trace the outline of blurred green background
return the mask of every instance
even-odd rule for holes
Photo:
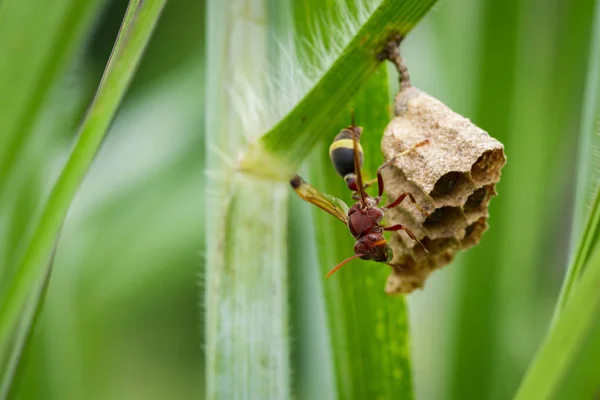
[[[574,200],[579,134],[595,1],[591,0],[444,0],[427,15],[402,45],[414,85],[432,94],[505,143],[508,162],[491,207],[490,228],[479,247],[461,255],[452,265],[434,274],[425,289],[409,296],[414,387],[418,399],[506,399],[512,396],[548,326],[568,260],[572,223],[580,223]],[[205,199],[211,189],[204,187],[204,101],[203,86],[205,1],[169,0],[143,62],[105,142],[70,211],[62,236],[44,310],[18,376],[18,399],[178,399],[203,397],[203,345],[202,290]],[[127,4],[124,0],[107,1],[91,26],[88,39],[35,122],[35,135],[0,198],[0,262],[5,263],[26,236],[28,227],[70,146],[73,134],[97,86]],[[301,368],[295,376],[298,393],[327,393],[327,377],[304,379]],[[317,358],[308,363],[315,366],[324,361]]]

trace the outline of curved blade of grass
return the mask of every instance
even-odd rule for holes
[[[600,356],[600,294],[597,289],[600,285],[600,246],[598,241],[600,217],[600,189],[596,185],[596,195],[585,227],[566,277],[555,311],[553,323],[544,342],[540,347],[516,395],[516,399],[543,398],[593,398],[600,386],[597,361]],[[600,4],[596,3],[593,38],[588,73],[588,82],[581,128],[581,138],[584,143],[589,143],[591,137],[597,134],[599,126],[596,121],[597,112],[600,108],[599,97],[600,86],[597,78],[600,71]],[[580,166],[580,182],[589,180],[589,166],[584,161]],[[580,203],[584,203],[587,190],[580,188],[578,194]],[[580,148],[585,153],[591,152],[589,148]],[[582,158],[588,161],[589,155]]]
[[[332,348],[338,398],[413,398],[409,354],[407,310],[403,297],[392,298],[384,294],[383,288],[389,269],[382,264],[368,263],[359,260],[351,263],[323,283],[330,336],[328,341]],[[355,109],[358,123],[366,129],[361,142],[366,155],[364,169],[369,178],[373,178],[375,170],[383,162],[379,144],[382,132],[389,119],[390,94],[386,70],[380,66],[375,74],[364,85],[351,105],[341,106],[337,113],[341,115],[328,121],[321,132],[331,140],[338,131],[349,123],[349,109]],[[314,209],[314,225],[316,229],[321,278],[332,267],[352,254],[353,240],[344,228],[331,223],[331,217]],[[321,190],[343,199],[348,199],[349,191],[333,171],[326,149],[322,149],[310,164],[311,182]],[[312,5],[312,19],[319,15],[327,5],[317,3]],[[301,13],[307,14],[310,9],[305,3]],[[303,26],[301,18],[297,18],[299,27]],[[340,85],[345,84],[345,79],[341,77]],[[304,20],[311,20],[311,16],[304,16]],[[307,34],[311,28],[305,28]]]
[[[91,163],[114,116],[137,66],[166,0],[148,1],[132,0],[129,4],[119,35],[94,100],[83,122],[73,149],[42,211],[41,216],[35,227],[33,235],[20,261],[12,284],[2,295],[0,307],[0,354],[6,351],[8,341],[16,326],[29,294],[39,283],[60,229],[71,202]]]
[[[9,396],[14,387],[13,383],[18,371],[22,366],[21,361],[25,351],[30,341],[36,325],[41,313],[42,306],[46,295],[56,253],[56,245],[53,250],[43,276],[40,287],[36,289],[23,316],[20,320],[19,326],[17,329],[14,345],[12,346],[10,358],[4,371],[2,371],[2,379],[0,385],[0,399],[4,400]]]
[[[330,341],[332,345],[339,398],[345,399],[390,398],[408,399],[413,398],[409,354],[408,316],[404,297],[390,297],[384,293],[384,286],[391,269],[384,264],[355,260],[345,266],[334,275],[323,281],[330,334]],[[377,74],[367,81],[359,92],[352,105],[356,113],[357,123],[364,128],[361,141],[365,154],[363,173],[366,179],[374,179],[376,170],[383,161],[380,148],[381,135],[389,119],[390,102],[389,87],[385,66],[381,66]],[[354,241],[346,228],[332,220],[327,214],[315,208],[314,215],[321,274],[323,278],[329,269],[353,254]],[[311,162],[311,183],[322,191],[351,202],[350,193],[344,183],[334,172],[327,151],[323,149],[315,162]],[[339,129],[349,124],[349,112],[346,117],[336,121]],[[328,133],[332,140],[337,131],[332,131]]]
[[[584,206],[587,202],[593,178],[591,177],[592,165],[591,159],[593,150],[597,150],[591,143],[598,144],[597,136],[600,131],[600,124],[597,119],[600,107],[600,5],[596,2],[593,40],[590,46],[590,55],[580,137],[579,160],[579,171],[577,185],[576,212],[574,218],[574,238],[579,237],[578,244],[572,261],[567,272],[559,298],[554,318],[556,318],[564,307],[591,253],[600,233],[600,187],[596,187],[596,193],[582,233],[580,237],[578,228],[582,217]]]
[[[572,117],[580,105],[586,66],[591,9],[590,1],[556,3],[541,10],[535,3],[509,0],[504,2],[482,1],[482,38],[479,59],[476,111],[467,115],[477,124],[504,143],[508,160],[497,188],[499,194],[490,204],[490,228],[479,245],[462,255],[466,265],[458,272],[461,276],[454,336],[451,393],[451,398],[506,398],[514,394],[540,342],[545,335],[545,321],[549,311],[546,299],[551,295],[555,277],[552,272],[564,266],[562,242],[564,232],[560,227],[569,223],[570,215],[564,208],[564,186],[568,181],[572,135],[567,134],[578,124]],[[553,118],[538,118],[541,113]]]
[[[78,1],[64,0],[41,2],[34,0],[3,0],[0,4],[0,52],[4,59],[0,64],[0,152],[0,187],[4,187],[5,180],[22,148],[30,136],[40,108],[76,51],[80,48],[93,24],[93,19],[104,3],[102,0]]]
[[[374,398],[412,398],[411,372],[408,347],[408,326],[406,305],[403,297],[392,298],[384,294],[383,288],[389,269],[383,265],[356,260],[349,264],[330,278],[310,290],[305,289],[304,294],[314,296],[314,290],[324,291],[324,296],[329,337],[324,341],[332,348],[311,362],[326,368],[323,373],[328,374],[328,360],[321,359],[331,354],[333,363],[337,397],[351,399]],[[350,108],[355,110],[358,124],[365,128],[361,142],[365,153],[364,174],[373,179],[377,167],[383,162],[380,147],[381,134],[389,119],[390,94],[386,70],[380,66],[375,74],[364,83],[353,100],[338,110],[339,117],[327,122],[331,130],[322,129],[329,142],[339,130],[350,122]],[[320,268],[318,273],[321,280],[329,269],[352,254],[353,240],[344,227],[332,221],[329,215],[294,198],[294,206],[313,208],[312,224],[315,229]],[[344,183],[335,173],[331,165],[326,149],[319,146],[309,165],[310,182],[324,192],[345,200],[349,200],[349,193]],[[322,16],[331,5],[320,1],[304,0],[296,15],[298,37],[312,39],[312,48],[319,49],[319,39],[327,42],[329,33],[323,25],[320,31],[314,32],[312,21]],[[292,260],[292,267],[305,270],[310,265],[303,265],[297,260]],[[348,16],[340,13],[339,19],[327,22],[343,24]],[[355,2],[348,2],[347,13],[357,12]],[[320,54],[307,54],[317,59]],[[300,246],[303,241],[293,242]],[[327,388],[319,388],[324,393]],[[299,337],[299,346],[303,344]]]
[[[575,254],[571,264],[568,269],[559,298],[555,312],[554,318],[556,319],[564,308],[576,285],[582,274],[584,267],[588,262],[592,252],[597,244],[600,236],[600,187],[598,187],[596,193],[583,233],[575,250]]]
[[[593,398],[597,391],[599,382],[597,361],[600,356],[600,293],[598,289],[600,285],[600,246],[596,245],[579,281],[549,335],[544,342],[529,369],[515,397],[516,399],[583,398]],[[569,393],[565,396],[559,396],[565,387],[576,388],[576,392]]]
[[[329,69],[287,116],[261,138],[260,142],[250,149],[241,165],[242,169],[258,174],[286,180],[298,170],[301,163],[323,136],[339,129],[333,122],[340,112],[347,113],[346,107],[351,97],[366,79],[376,71],[382,60],[378,57],[387,42],[394,34],[406,35],[434,4],[435,0],[413,0],[400,2],[396,0],[383,0]]]

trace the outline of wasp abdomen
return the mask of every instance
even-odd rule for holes
[[[354,166],[354,137],[358,140],[362,129],[359,127],[350,127],[342,130],[334,139],[329,149],[330,158],[333,166],[337,173],[343,178],[356,173]],[[357,143],[358,147],[360,165],[362,166],[364,156],[362,148],[359,143]]]

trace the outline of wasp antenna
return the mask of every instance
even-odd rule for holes
[[[364,254],[357,254],[345,260],[332,269],[326,274],[326,278],[328,278],[338,270],[344,265],[350,261],[357,258],[364,256]]]
[[[355,123],[355,109],[351,109],[351,126],[356,126]]]

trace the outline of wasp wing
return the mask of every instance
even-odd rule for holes
[[[292,187],[301,198],[308,202],[313,204],[337,218],[345,224],[347,224],[348,220],[347,214],[348,208],[346,204],[340,200],[332,196],[327,195],[320,192],[305,181],[299,176],[297,175],[289,181]]]

